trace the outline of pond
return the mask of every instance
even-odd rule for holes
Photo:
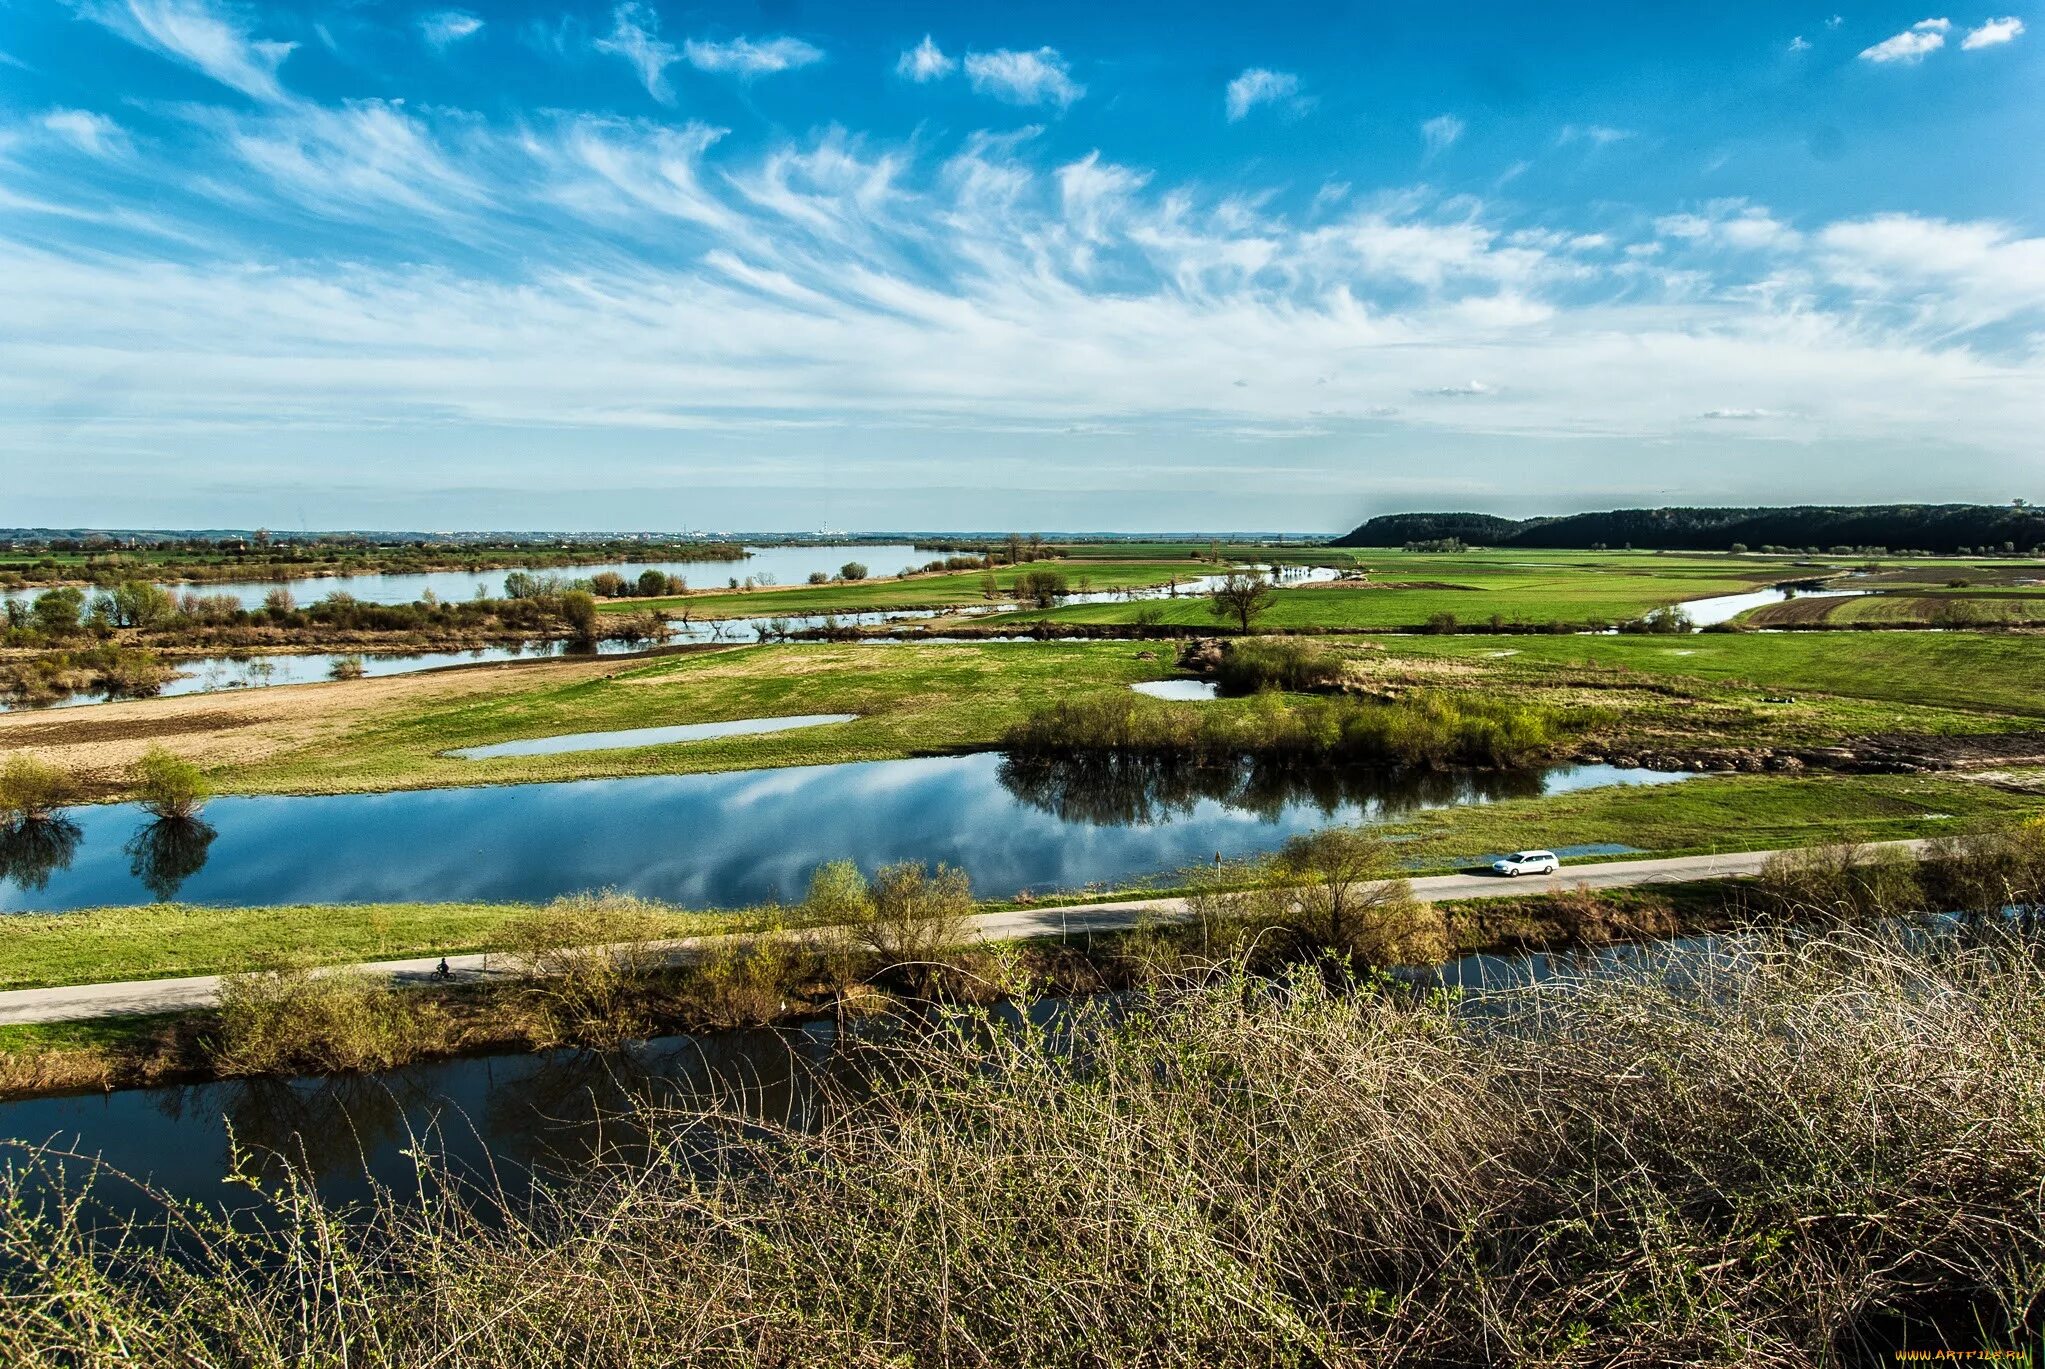
[[[1121,884],[1198,863],[1271,851],[1292,835],[1336,823],[1377,822],[1415,811],[1612,785],[1670,783],[1682,775],[1592,765],[1509,772],[1390,772],[1376,769],[1278,770],[1254,766],[1192,767],[1121,762],[1017,764],[987,754],[705,774],[313,797],[215,798],[196,822],[154,822],[132,804],[75,808],[64,821],[0,839],[0,910],[59,910],[175,899],[238,906],[336,902],[529,901],[606,886],[704,909],[799,898],[817,865],[846,857],[871,867],[898,860],[944,861],[964,869],[983,898]]]
[[[1677,605],[1694,625],[1699,628],[1726,623],[1746,612],[1767,605],[1799,598],[1853,597],[1867,592],[1862,590],[1801,590],[1785,586],[1690,600]]]
[[[1192,679],[1169,679],[1165,680],[1140,682],[1130,685],[1133,691],[1152,697],[1172,701],[1191,702],[1215,700],[1218,696],[1218,685],[1211,681]]]
[[[750,719],[550,736],[454,750],[444,754],[468,759],[553,754],[628,748],[781,732],[855,720],[855,714],[822,714]]]

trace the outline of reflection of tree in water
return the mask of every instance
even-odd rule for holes
[[[761,1029],[667,1038],[611,1052],[563,1051],[514,1062],[491,1086],[481,1126],[496,1162],[525,1169],[558,1172],[599,1156],[635,1158],[645,1153],[650,1139],[645,1124],[672,1108],[674,1116],[711,1111],[800,1126],[808,1118],[813,1041],[806,1035]]]
[[[204,866],[210,846],[218,833],[202,820],[167,818],[155,821],[138,830],[124,848],[130,859],[130,872],[161,902],[173,899],[184,882]]]
[[[69,868],[83,832],[76,823],[61,817],[0,827],[0,880],[11,880],[25,891],[40,891],[46,887],[52,875]]]
[[[342,1173],[361,1174],[366,1157],[379,1146],[397,1139],[404,1116],[404,1105],[386,1080],[376,1076],[339,1076],[310,1083],[257,1078],[229,1086],[219,1104],[239,1147],[257,1158],[259,1165],[290,1164],[315,1181]]]
[[[1098,753],[1074,757],[1005,759],[998,773],[1001,784],[1020,801],[1062,820],[1099,826],[1153,825],[1190,815],[1202,801],[1213,801],[1272,821],[1290,808],[1308,805],[1328,817],[1348,806],[1389,815],[1418,809],[1540,795],[1545,784],[1543,771],[1436,771],[1355,766],[1293,766],[1246,760],[1230,763],[1197,763],[1181,758],[1119,753]]]

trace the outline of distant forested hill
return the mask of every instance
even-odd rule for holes
[[[1340,546],[1396,546],[1453,539],[1475,545],[1544,548],[1626,547],[1681,550],[1882,548],[1893,551],[2033,551],[2045,546],[2045,511],[2025,506],[1950,505],[1904,505],[1630,509],[1517,521],[1476,513],[1408,513],[1375,517],[1334,543]]]

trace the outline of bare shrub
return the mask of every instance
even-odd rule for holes
[[[674,933],[672,911],[662,904],[608,890],[562,896],[521,917],[507,930],[507,949],[523,977],[515,992],[531,1018],[528,1029],[536,1041],[601,1045],[646,1035],[654,1018],[648,990],[669,964],[669,952],[655,942]]]
[[[218,1035],[211,1049],[214,1066],[225,1076],[310,1072],[355,1072],[386,1069],[409,1062],[442,1042],[446,1018],[427,996],[398,989],[387,979],[352,970],[326,970],[294,966],[222,977]]]
[[[920,862],[902,862],[881,867],[869,881],[851,861],[840,861],[821,866],[814,875],[804,905],[804,918],[817,924],[843,926],[850,940],[870,953],[919,993],[933,993],[951,956],[967,941],[975,905],[966,873],[940,863],[933,871]]]
[[[2020,825],[1991,828],[1936,840],[1927,849],[1922,867],[1928,898],[1935,908],[1986,918],[2008,913],[2033,916],[2045,908],[2045,824],[2035,820]]]
[[[1138,1014],[1083,1010],[1049,1030],[999,1023],[876,1047],[856,1087],[827,1092],[802,1131],[712,1108],[631,1118],[667,1139],[650,1159],[600,1158],[522,1202],[493,1203],[435,1174],[344,1215],[287,1174],[255,1222],[180,1207],[164,1225],[113,1229],[86,1205],[42,1202],[51,1173],[13,1164],[0,1177],[0,1341],[18,1363],[442,1364],[447,1366],[825,1364],[1254,1366],[1506,1364],[1810,1366],[1874,1361],[1898,1319],[1916,1317],[1911,1346],[2024,1345],[2045,1275],[2045,964],[2015,942],[1921,950],[1839,931],[1809,942],[1749,935],[1680,962],[1656,956],[1486,994],[1479,1005],[1365,993],[1306,974],[1276,986],[1240,976],[1199,991],[1162,991]]]
[[[1924,894],[1918,880],[1916,859],[1904,849],[1844,843],[1785,851],[1771,858],[1756,882],[1765,906],[1778,915],[1799,920],[1827,919],[1853,921],[1915,913],[1924,906]]]

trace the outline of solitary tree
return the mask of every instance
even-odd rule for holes
[[[1014,586],[1016,597],[1039,608],[1049,608],[1055,605],[1057,599],[1068,592],[1065,577],[1055,570],[1034,570],[1018,575]]]
[[[1430,962],[1445,956],[1448,947],[1441,915],[1416,899],[1388,844],[1381,838],[1358,829],[1336,828],[1292,838],[1273,863],[1281,888],[1270,892],[1287,907],[1285,921],[1307,942],[1332,951],[1353,963],[1376,968]]]
[[[1248,632],[1253,619],[1269,608],[1274,598],[1273,588],[1260,572],[1231,570],[1210,594],[1210,609],[1216,618],[1235,619],[1241,630]]]
[[[159,819],[180,821],[194,818],[210,793],[210,785],[196,765],[160,746],[151,746],[135,763],[135,785],[143,807]]]
[[[847,581],[860,581],[867,577],[868,569],[865,564],[855,561],[844,563],[840,570],[840,577]]]

